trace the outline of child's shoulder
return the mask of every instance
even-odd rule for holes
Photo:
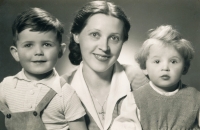
[[[7,83],[5,84],[9,83],[13,83],[12,84],[18,81],[16,80],[15,76],[8,76],[6,77],[2,80],[1,85],[2,83],[4,84]]]
[[[200,92],[197,88],[186,84],[182,84],[182,89],[180,90],[183,90],[190,91],[194,93],[198,93],[199,95]]]
[[[147,83],[146,83],[133,91],[134,92],[142,92],[147,90],[145,89],[149,89],[150,85],[148,81]]]
[[[17,74],[10,76],[4,77],[4,78],[1,83],[4,83],[2,82],[7,83],[13,83],[17,82],[17,78],[15,77],[18,77],[21,73],[21,72],[20,70]]]
[[[7,76],[9,77],[5,77],[1,83],[0,82],[1,91],[9,91],[7,92],[12,91],[13,87],[14,89],[17,83],[17,78],[16,80],[15,76]]]
[[[180,91],[183,91],[184,95],[188,95],[187,96],[195,98],[197,101],[198,99],[200,103],[200,91],[195,87],[189,85],[183,84],[182,85],[182,89],[181,87]]]

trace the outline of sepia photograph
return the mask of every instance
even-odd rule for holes
[[[0,130],[161,130],[196,130],[200,129],[200,57],[200,0],[0,0]]]

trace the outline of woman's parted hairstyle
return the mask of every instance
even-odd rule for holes
[[[57,34],[57,39],[60,44],[62,41],[62,34],[64,33],[64,29],[63,26],[59,20],[48,12],[42,9],[38,8],[34,7],[36,8],[30,8],[19,14],[15,20],[12,26],[13,39],[13,43],[16,47],[16,42],[18,38],[18,34],[24,30],[28,28],[32,29],[30,30],[33,31],[38,31],[42,32],[53,31]]]
[[[79,65],[82,60],[82,57],[80,48],[79,44],[78,44],[74,41],[73,34],[77,34],[81,33],[81,32],[86,25],[89,18],[94,15],[97,14],[101,13],[102,14],[110,15],[117,18],[123,22],[124,24],[124,30],[123,28],[124,34],[124,41],[128,40],[128,33],[130,29],[130,24],[128,19],[123,10],[118,6],[110,2],[97,0],[98,1],[92,1],[88,3],[79,10],[75,16],[74,20],[72,24],[70,38],[69,51],[70,49],[69,58],[72,64],[77,65]]]
[[[146,61],[149,54],[150,47],[155,44],[156,44],[156,41],[160,41],[164,46],[171,46],[175,48],[183,58],[185,62],[184,65],[184,70],[183,74],[186,74],[190,66],[190,62],[193,58],[194,54],[194,49],[189,41],[186,40],[181,37],[181,34],[174,29],[173,29],[171,25],[163,25],[158,27],[154,30],[150,30],[149,37],[143,44],[141,48],[137,54],[135,58],[136,60],[139,64],[141,69],[146,69]]]

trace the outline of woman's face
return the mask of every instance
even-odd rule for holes
[[[74,34],[74,38],[76,42],[76,43],[80,44],[81,51],[84,64],[84,67],[89,68],[97,72],[104,72],[110,68],[117,60],[119,56],[123,43],[123,29],[124,25],[122,21],[112,16],[107,15],[103,14],[95,14],[89,18],[86,25],[83,29],[80,34]]]

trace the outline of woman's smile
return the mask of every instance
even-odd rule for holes
[[[94,54],[95,58],[98,60],[103,61],[107,61],[111,56],[104,55]]]

